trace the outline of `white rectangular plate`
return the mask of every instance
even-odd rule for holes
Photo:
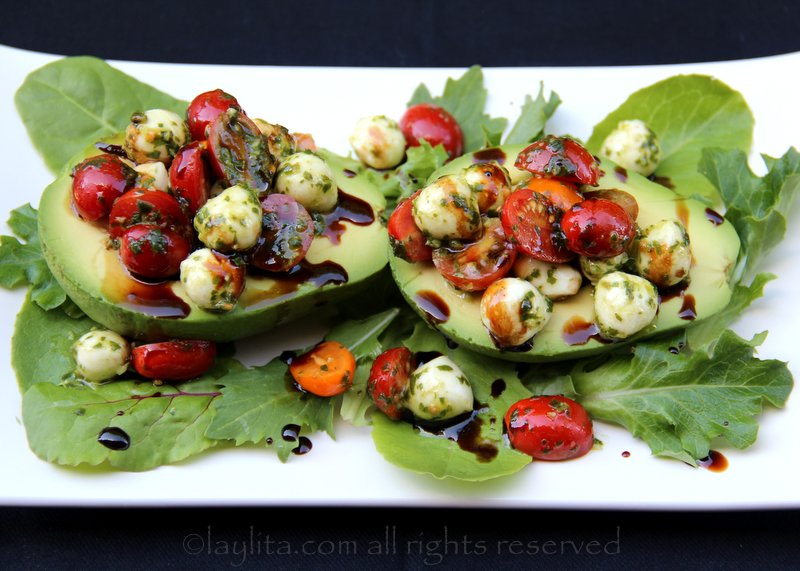
[[[581,460],[562,463],[534,463],[513,477],[479,484],[442,481],[398,469],[384,461],[372,445],[369,429],[338,425],[337,441],[316,434],[312,453],[281,464],[274,453],[261,447],[220,447],[190,460],[142,473],[127,473],[98,469],[65,469],[40,460],[30,452],[20,420],[20,396],[10,364],[10,343],[14,319],[24,292],[0,290],[0,435],[0,504],[50,505],[355,505],[665,509],[710,509],[800,507],[798,436],[800,432],[800,404],[795,393],[784,410],[768,410],[762,415],[758,443],[746,452],[719,447],[731,464],[719,474],[651,456],[648,447],[620,428],[597,423],[596,435],[605,445]],[[235,95],[249,114],[286,125],[292,130],[313,133],[318,144],[340,153],[348,153],[347,138],[357,118],[377,113],[399,118],[413,89],[422,81],[439,94],[448,76],[461,74],[464,69],[377,69],[254,67],[111,62],[119,69],[187,101],[197,93],[219,87]],[[548,130],[587,138],[593,126],[635,90],[677,73],[713,74],[744,94],[757,119],[753,149],[776,157],[800,141],[800,108],[798,104],[800,53],[736,62],[644,67],[485,69],[490,114],[515,118],[525,94],[536,94],[541,80],[564,100]],[[28,73],[56,57],[0,47],[0,215],[4,223],[10,210],[28,201],[37,205],[41,191],[52,179],[28,139],[13,104],[13,94]],[[763,266],[781,278],[767,286],[767,292],[735,326],[744,337],[769,328],[770,333],[759,356],[787,360],[796,378],[800,373],[795,358],[800,320],[799,208],[794,210],[786,239]],[[283,333],[247,345],[251,362],[264,362],[278,352]],[[754,152],[753,168],[763,168]],[[11,233],[4,224],[0,233]]]

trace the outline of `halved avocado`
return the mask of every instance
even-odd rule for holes
[[[740,241],[732,225],[697,201],[681,197],[671,190],[631,171],[626,172],[604,158],[601,167],[604,173],[597,188],[617,188],[635,195],[639,205],[638,225],[643,228],[664,219],[675,219],[683,223],[689,234],[693,257],[693,263],[686,288],[664,296],[655,323],[626,342],[685,327],[714,314],[726,306],[732,294],[730,278],[738,256]],[[416,311],[449,338],[479,352],[508,360],[533,362],[561,360],[586,356],[602,352],[619,344],[589,336],[588,340],[575,333],[586,329],[593,321],[593,287],[585,285],[576,296],[554,303],[552,317],[544,329],[536,335],[531,348],[521,352],[501,351],[496,347],[481,322],[479,305],[481,293],[470,293],[459,291],[443,278],[431,263],[409,263],[390,254],[390,264],[394,278],[405,298]],[[509,146],[479,151],[456,159],[432,175],[429,182],[443,175],[456,173],[473,163],[498,162],[508,169],[514,183],[530,175],[513,167],[516,156],[525,146]]]
[[[309,279],[247,276],[245,289],[235,309],[226,313],[215,313],[198,308],[188,298],[180,281],[170,281],[158,286],[145,286],[130,277],[119,260],[117,251],[108,247],[108,235],[104,227],[81,220],[72,208],[70,175],[68,169],[44,190],[39,207],[39,230],[43,251],[51,271],[73,301],[91,318],[106,327],[133,338],[150,340],[177,337],[230,341],[265,331],[365,291],[387,264],[388,237],[380,215],[386,204],[383,196],[361,173],[358,163],[323,150],[321,154],[333,170],[339,188],[349,195],[369,203],[375,216],[370,224],[359,225],[343,220],[338,242],[325,236],[316,236],[305,259],[312,264],[337,263],[347,274],[346,283],[321,285]],[[86,157],[99,154],[92,146],[69,164],[76,164]]]

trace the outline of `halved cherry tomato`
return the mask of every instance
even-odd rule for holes
[[[249,259],[250,263],[259,268],[275,272],[289,270],[303,259],[311,246],[315,233],[313,220],[307,210],[291,196],[275,193],[267,196],[261,200],[262,214],[262,233]]]
[[[355,358],[348,348],[335,341],[327,341],[319,344],[306,353],[294,359],[291,363],[289,369],[291,375],[295,381],[303,390],[319,396],[328,397],[340,394],[347,390],[352,384],[355,373],[356,363]]]
[[[458,123],[450,113],[441,107],[428,103],[420,103],[409,107],[401,117],[399,125],[409,147],[420,146],[420,140],[425,140],[434,147],[439,144],[443,145],[450,158],[460,156],[463,151],[463,133]]]
[[[466,291],[480,291],[485,289],[495,281],[505,276],[513,266],[516,256],[515,246],[507,238],[500,220],[496,218],[485,218],[483,222],[483,235],[477,241],[467,244],[460,251],[444,247],[433,250],[433,263],[442,276],[459,289]]]
[[[378,409],[391,419],[398,420],[403,416],[404,409],[403,400],[408,390],[410,375],[416,367],[414,355],[410,350],[404,347],[397,347],[385,351],[378,356],[373,363],[367,383],[367,390],[369,395],[375,403]]]
[[[268,142],[254,122],[241,112],[232,108],[218,116],[209,128],[208,145],[210,163],[216,175],[229,186],[242,185],[260,194],[264,193],[269,188],[276,169],[276,163],[268,149]]]
[[[599,163],[585,148],[576,141],[568,137],[559,137],[552,135],[548,135],[535,142],[520,152],[515,162],[516,167],[543,177],[556,178],[569,182],[596,186],[600,173]]]
[[[414,221],[412,211],[414,199],[419,195],[421,191],[417,191],[408,198],[399,203],[388,220],[387,229],[394,254],[403,259],[410,262],[422,262],[431,260],[433,249],[427,245],[425,237]]]
[[[561,221],[561,226],[565,236],[567,247],[572,251],[585,256],[597,258],[607,258],[615,256],[625,251],[633,238],[635,233],[635,225],[625,210],[619,205],[609,200],[598,198],[590,198],[575,205],[565,213]]]
[[[143,345],[132,348],[132,363],[137,373],[146,378],[162,380],[185,380],[198,377],[208,370],[214,363],[216,355],[216,346],[212,341],[198,340],[175,340]]]
[[[220,114],[231,108],[243,112],[236,98],[220,89],[205,92],[196,96],[189,105],[187,109],[187,121],[192,139],[196,141],[205,140],[207,137],[206,128],[217,119]]]
[[[180,269],[180,264],[187,256],[191,248],[191,244],[187,238],[173,230],[152,225],[138,224],[127,229],[120,239],[120,245],[119,252],[121,261],[131,273],[137,276],[152,279],[164,279],[177,274]]]
[[[176,198],[165,192],[159,190],[138,188],[127,191],[115,201],[109,216],[109,233],[112,238],[116,238],[120,236],[130,227],[137,224],[146,224],[162,228],[170,228],[188,237],[191,233],[189,218]]]
[[[295,143],[295,147],[297,151],[303,151],[305,150],[316,151],[317,149],[314,138],[311,134],[294,132],[290,135],[293,137]]]
[[[639,209],[638,203],[635,197],[631,194],[625,191],[618,189],[598,189],[586,193],[585,198],[600,198],[609,200],[621,206],[628,214],[632,221],[636,221],[638,217]]]
[[[562,210],[566,211],[574,205],[582,201],[585,198],[579,193],[574,185],[558,179],[538,177],[534,176],[523,187],[530,189],[543,195],[549,199],[554,205]]]
[[[501,212],[502,225],[507,236],[517,249],[534,258],[549,262],[558,263],[569,261],[574,255],[564,246],[564,238],[559,225],[563,212],[542,194],[527,188],[523,188],[513,192],[506,201]]]
[[[135,183],[137,172],[116,156],[108,154],[103,154],[85,159],[73,169],[72,194],[75,207],[78,213],[84,220],[91,221],[99,220],[109,214],[116,199]]]
[[[194,215],[203,205],[208,200],[212,183],[208,165],[206,160],[207,146],[204,141],[194,141],[182,147],[175,156],[169,170],[170,185],[174,193],[187,202],[190,215]]]
[[[594,442],[592,422],[585,409],[575,401],[559,395],[532,397],[521,400],[511,406],[505,415],[505,426],[512,447],[539,460],[557,461],[575,458],[585,455],[592,447]]]

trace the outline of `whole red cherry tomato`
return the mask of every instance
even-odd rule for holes
[[[241,112],[242,110],[236,98],[220,89],[205,92],[196,96],[189,105],[187,109],[187,121],[192,139],[196,141],[204,140],[207,136],[206,129],[219,115],[231,107]]]
[[[539,460],[557,461],[575,458],[585,455],[592,447],[594,442],[592,421],[583,407],[571,399],[561,396],[538,396],[521,400],[511,406],[505,415],[505,426],[512,447]]]
[[[422,262],[431,260],[433,249],[427,245],[425,237],[414,221],[412,211],[414,199],[419,195],[421,191],[417,191],[398,205],[388,220],[387,228],[394,254],[399,257],[410,262]]]
[[[516,256],[515,246],[506,237],[500,220],[496,218],[484,219],[483,234],[477,241],[465,245],[462,249],[454,250],[446,247],[438,248],[433,252],[433,263],[442,276],[459,289],[466,291],[481,291],[487,288],[495,281],[505,276],[513,266]]]
[[[85,159],[74,168],[72,174],[73,178],[72,187],[73,202],[78,213],[84,220],[93,221],[98,220],[108,215],[112,208],[114,201],[135,183],[137,173],[117,156],[108,154],[103,154]]]
[[[130,227],[137,224],[146,224],[164,228],[170,228],[188,237],[191,233],[189,218],[176,198],[165,192],[159,190],[138,188],[127,191],[115,201],[109,216],[109,233],[112,238],[116,238],[120,236]]]
[[[287,271],[305,258],[314,238],[315,230],[313,221],[307,210],[291,196],[277,193],[273,193],[261,200],[262,214],[262,233],[249,259],[252,265],[268,271]]]
[[[607,258],[615,256],[625,251],[633,238],[635,233],[635,225],[623,207],[616,203],[602,198],[590,198],[575,205],[565,213],[561,221],[562,230],[566,238],[566,245],[572,251],[581,255],[597,258]]]
[[[453,116],[443,108],[429,103],[420,103],[409,107],[399,121],[399,125],[405,137],[408,146],[420,146],[420,140],[425,140],[433,146],[443,145],[450,158],[460,156],[463,151],[463,134],[460,126]]]
[[[187,238],[171,229],[143,224],[138,224],[127,229],[120,239],[120,246],[119,253],[122,262],[131,273],[137,276],[152,279],[164,279],[177,274],[180,269],[180,264],[187,256],[191,248],[191,244]]]
[[[573,253],[566,248],[559,224],[563,211],[552,204],[549,199],[542,194],[528,188],[523,188],[513,192],[506,201],[501,212],[501,221],[506,235],[517,249],[534,258],[549,262],[560,263],[568,261],[573,257]]]
[[[391,419],[398,420],[403,416],[404,406],[402,402],[408,389],[410,376],[416,366],[414,356],[408,348],[398,347],[383,352],[376,358],[372,365],[367,383],[367,390],[369,395],[375,403],[378,409]]]
[[[186,145],[179,150],[171,163],[169,171],[170,185],[174,193],[187,202],[190,215],[194,215],[203,205],[208,200],[212,183],[208,165],[206,160],[207,146],[204,141],[195,141]]]
[[[216,346],[212,341],[196,340],[175,340],[136,346],[132,351],[132,363],[137,373],[146,378],[164,380],[186,380],[200,376],[213,365],[216,354]]]
[[[229,186],[242,185],[262,195],[269,188],[277,165],[268,148],[268,142],[254,122],[241,112],[231,109],[219,115],[209,128],[208,145],[210,163],[216,175]]]
[[[580,143],[568,137],[559,137],[552,135],[548,135],[533,143],[520,152],[515,162],[515,166],[520,169],[526,170],[542,177],[555,178],[569,182],[596,186],[600,173],[599,162]]]

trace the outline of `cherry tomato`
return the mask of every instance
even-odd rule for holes
[[[347,347],[335,341],[327,341],[319,344],[308,352],[294,359],[291,363],[289,368],[291,376],[302,389],[318,396],[329,397],[344,393],[352,384],[356,367],[356,361],[354,356]]]
[[[564,238],[559,225],[563,212],[542,194],[527,188],[523,188],[513,192],[506,201],[501,212],[502,225],[507,236],[518,250],[534,258],[553,263],[562,263],[570,260],[574,255],[564,246]]]
[[[231,109],[219,115],[209,128],[208,142],[210,163],[216,175],[229,186],[240,185],[250,188],[260,194],[266,192],[270,185],[276,169],[276,163],[268,149],[268,142],[254,122],[241,112]]]
[[[131,273],[137,276],[152,279],[165,279],[178,273],[180,269],[180,264],[188,255],[192,244],[187,238],[171,229],[158,227],[153,225],[137,224],[127,229],[120,239],[120,246],[119,253],[122,262]]]
[[[193,216],[208,199],[212,182],[208,166],[206,161],[207,147],[205,142],[195,141],[183,147],[178,151],[171,164],[169,171],[170,185],[174,193],[187,202],[189,213]]]
[[[422,262],[431,260],[433,249],[427,245],[425,237],[414,221],[412,211],[413,201],[422,191],[418,191],[398,204],[388,221],[387,227],[394,254],[403,259],[410,262]]]
[[[511,191],[509,178],[505,170],[496,163],[481,163],[472,165],[465,170],[465,179],[472,189],[477,194],[479,210],[482,214],[489,212],[496,213],[500,209]]]
[[[515,162],[516,167],[543,177],[556,178],[569,182],[596,186],[600,173],[599,163],[585,148],[576,141],[568,137],[557,137],[553,135],[548,135],[535,142],[520,152]]]
[[[378,409],[391,419],[398,420],[402,417],[405,407],[402,402],[408,389],[410,375],[416,367],[414,355],[406,347],[398,347],[383,352],[375,360],[372,365],[367,383],[367,389],[368,393],[375,403]]]
[[[219,89],[216,90],[205,92],[196,96],[189,105],[187,109],[187,121],[192,139],[196,141],[205,140],[207,136],[206,129],[209,125],[215,121],[219,115],[228,109],[233,108],[242,113],[241,107],[235,97]]]
[[[412,147],[420,145],[420,140],[425,140],[433,146],[443,145],[450,158],[460,156],[463,151],[463,134],[459,125],[453,116],[444,109],[436,105],[428,103],[420,103],[409,107],[400,119],[399,125],[408,145]]]
[[[480,291],[485,289],[495,281],[505,276],[513,266],[516,256],[515,246],[506,237],[500,219],[494,218],[484,219],[483,235],[476,241],[466,245],[459,251],[444,247],[433,250],[433,263],[442,276],[459,289],[466,291]]]
[[[602,198],[613,202],[621,206],[628,214],[632,221],[636,221],[638,217],[639,209],[638,203],[635,197],[631,194],[625,191],[618,189],[598,189],[587,193],[585,198]]]
[[[196,340],[175,340],[136,346],[132,351],[132,363],[137,373],[146,378],[162,380],[186,380],[200,376],[213,365],[216,354],[216,346],[212,341]]]
[[[295,143],[295,147],[298,152],[306,150],[312,151],[316,151],[317,149],[314,138],[311,134],[295,132],[291,134],[293,138]]]
[[[565,213],[561,221],[562,229],[566,237],[567,247],[572,251],[585,256],[597,258],[607,258],[615,256],[625,251],[633,238],[635,233],[635,225],[625,210],[619,205],[606,199],[596,198],[590,198],[575,205]]]
[[[100,219],[108,215],[112,208],[114,201],[135,183],[137,173],[117,156],[107,154],[103,154],[86,159],[74,168],[72,174],[73,178],[72,187],[73,202],[78,213],[84,220],[93,221]]]
[[[505,426],[512,447],[539,460],[557,461],[575,458],[585,455],[594,445],[592,422],[584,408],[576,402],[563,396],[538,396],[521,400],[511,406],[505,415]]]
[[[163,228],[170,228],[188,237],[191,233],[189,218],[176,198],[165,192],[159,190],[138,188],[127,191],[115,201],[109,216],[109,233],[114,239],[120,236],[130,227],[137,224],[146,224]]]
[[[274,193],[261,200],[262,214],[262,233],[250,257],[250,263],[259,268],[269,271],[287,271],[301,261],[306,255],[313,241],[315,232],[313,220],[307,210],[291,196],[282,194]]]
[[[533,177],[525,184],[524,188],[528,188],[545,196],[557,207],[565,211],[572,207],[576,203],[581,202],[584,198],[577,190],[575,185],[556,179],[549,178]]]

